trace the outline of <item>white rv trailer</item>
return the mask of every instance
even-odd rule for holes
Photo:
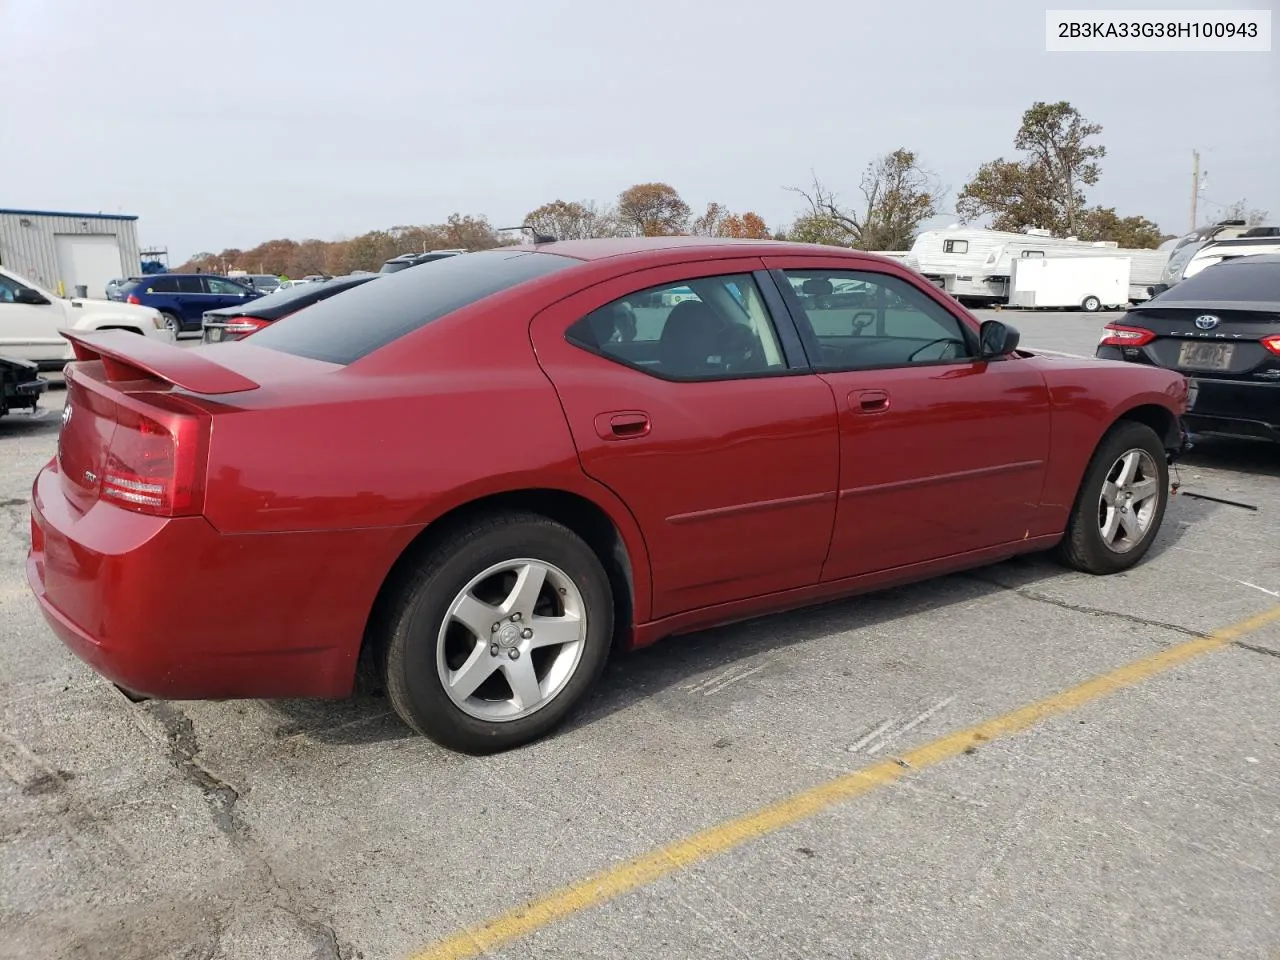
[[[1095,312],[1104,308],[1113,309],[1128,306],[1131,282],[1131,260],[1128,256],[1084,257],[1063,256],[1042,258],[1019,258],[1012,261],[1008,306],[1023,308],[1069,308]]]
[[[1130,291],[1131,299],[1141,301],[1150,297],[1149,288],[1160,281],[1169,251],[1122,249],[1113,241],[1082,241],[1075,238],[1057,238],[1042,230],[1031,230],[1021,233],[954,226],[945,229],[921,232],[906,263],[915,270],[936,283],[957,299],[997,303],[1007,301],[1013,259],[1033,259],[1069,256],[1127,256],[1133,261]]]

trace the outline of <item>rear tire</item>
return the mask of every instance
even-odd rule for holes
[[[1087,312],[1096,312],[1100,311],[1102,305],[1100,299],[1096,296],[1090,295],[1085,298],[1082,303],[1082,309]]]
[[[1135,566],[1146,554],[1159,531],[1169,498],[1169,471],[1164,446],[1153,428],[1135,421],[1119,421],[1103,436],[1085,473],[1062,540],[1056,551],[1058,560],[1071,568],[1096,575],[1109,575]]]
[[[448,536],[403,577],[380,627],[383,644],[382,665],[388,696],[396,712],[410,727],[446,747],[472,754],[492,753],[520,746],[544,736],[567,718],[598,679],[607,661],[613,636],[613,599],[607,574],[593,550],[570,529],[537,514],[509,513],[484,518]]]
[[[164,322],[165,327],[173,333],[176,338],[181,331],[181,323],[178,317],[174,314],[167,311],[161,311],[161,315]]]

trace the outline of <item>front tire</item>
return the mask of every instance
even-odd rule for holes
[[[613,599],[607,574],[593,550],[570,529],[539,515],[509,513],[486,518],[456,532],[437,545],[403,580],[383,624],[383,667],[387,693],[396,712],[409,726],[447,748],[474,754],[499,752],[539,739],[565,720],[595,683],[605,666],[613,635]]]
[[[1135,566],[1147,553],[1159,530],[1169,499],[1169,473],[1164,446],[1152,427],[1133,421],[1120,421],[1105,434],[1089,464],[1068,521],[1066,533],[1057,550],[1059,560],[1077,570],[1098,575],[1114,574]]]

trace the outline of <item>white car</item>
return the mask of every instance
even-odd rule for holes
[[[59,334],[61,329],[88,330],[121,329],[172,343],[175,337],[165,326],[162,315],[155,309],[116,301],[63,298],[4,268],[0,268],[0,355],[35,362],[41,370],[59,370],[74,357],[70,342]]]

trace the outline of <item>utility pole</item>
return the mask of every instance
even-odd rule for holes
[[[1197,215],[1198,195],[1200,187],[1200,156],[1197,150],[1193,150],[1193,166],[1192,183],[1191,206],[1190,211],[1191,215],[1190,230],[1195,231],[1197,227]]]

